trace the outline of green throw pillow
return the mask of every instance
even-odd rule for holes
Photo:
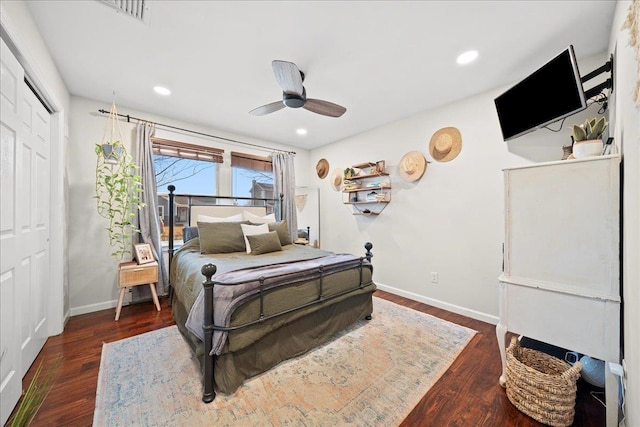
[[[251,249],[251,254],[256,255],[268,253],[282,250],[279,237],[276,231],[272,231],[264,234],[251,235],[247,235],[246,238],[248,239]]]
[[[281,220],[283,221],[268,224],[269,230],[272,231],[276,231],[278,235],[280,242],[281,246],[285,246],[293,243],[289,234],[287,222],[286,220]]]
[[[244,237],[240,222],[197,222],[200,241],[201,254],[229,253],[234,252],[242,252],[246,251]]]

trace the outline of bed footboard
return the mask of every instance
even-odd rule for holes
[[[204,389],[202,398],[203,402],[208,403],[212,402],[216,398],[215,387],[215,366],[216,356],[211,354],[213,346],[213,335],[215,330],[229,330],[234,328],[216,326],[214,319],[213,291],[215,282],[212,278],[218,269],[214,264],[208,263],[201,268],[201,273],[206,277],[203,282],[204,294],[204,312],[203,327],[204,331],[203,380]],[[369,241],[365,245],[366,252],[365,256],[361,258],[360,265],[360,278],[359,289],[363,288],[367,284],[363,283],[362,275],[363,261],[365,259],[370,262],[373,255],[371,252],[373,246]],[[314,304],[322,303],[328,299],[334,298],[341,295],[325,298],[322,294],[322,268],[320,268],[320,294],[317,301],[311,304],[306,304],[286,311],[289,312],[298,310]],[[261,314],[260,322],[268,318]],[[358,288],[355,288],[342,294],[349,293]],[[372,315],[368,315],[365,319],[370,320]],[[261,310],[262,308],[262,290],[261,292]],[[285,314],[284,312],[273,316]]]

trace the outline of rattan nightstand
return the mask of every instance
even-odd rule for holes
[[[147,284],[149,285],[155,305],[158,311],[161,310],[155,286],[158,281],[158,264],[155,260],[154,262],[139,265],[132,262],[128,262],[120,263],[118,269],[118,286],[120,290],[116,311],[115,320],[119,320],[122,305],[126,288],[129,287]]]

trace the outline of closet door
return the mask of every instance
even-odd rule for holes
[[[18,252],[20,259],[19,286],[21,321],[21,360],[22,376],[26,373],[40,351],[48,337],[47,290],[50,285],[49,281],[50,188],[50,114],[27,85],[23,83],[22,129],[19,141],[20,164],[21,174],[18,178],[18,194],[21,196],[16,199],[17,221],[19,228],[18,243]]]
[[[50,184],[50,115],[24,81],[24,71],[3,41],[1,47],[1,86],[0,107],[1,125],[0,146],[1,152],[0,191],[0,352],[0,421],[3,425],[21,394],[22,378],[42,348],[48,336],[47,291],[49,282]]]
[[[20,311],[18,307],[19,295],[18,288],[20,284],[18,279],[21,262],[17,249],[18,245],[19,227],[16,216],[17,183],[20,169],[17,157],[20,131],[22,119],[21,114],[24,85],[24,77],[23,70],[4,42],[1,40],[0,61],[0,181],[0,424],[4,425],[12,411],[20,396],[22,379],[20,341]]]

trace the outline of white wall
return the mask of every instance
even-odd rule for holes
[[[353,216],[341,202],[341,194],[332,189],[329,179],[314,179],[321,190],[321,228],[324,249],[362,253],[365,241],[373,242],[375,281],[384,289],[489,322],[498,322],[497,277],[501,274],[504,227],[503,168],[538,161],[559,160],[562,156],[562,145],[570,143],[570,125],[596,115],[597,105],[567,120],[559,134],[542,129],[505,144],[502,138],[493,100],[510,85],[402,120],[375,130],[311,151],[312,164],[324,156],[330,162],[331,170],[366,161],[386,160],[388,172],[392,174],[392,201],[379,217]],[[429,141],[434,132],[445,126],[456,126],[462,134],[463,144],[461,154],[451,162],[442,163],[431,161],[422,179],[413,183],[404,182],[397,174],[398,162],[407,151],[418,150],[431,160],[428,150]],[[581,73],[585,74],[603,64],[607,56],[603,54],[580,60]],[[438,272],[439,284],[431,284],[430,272]],[[561,128],[557,122],[552,129]]]
[[[110,105],[93,100],[73,96],[71,100],[70,120],[71,130],[69,152],[69,224],[69,286],[71,314],[75,315],[103,309],[115,307],[117,295],[116,274],[118,261],[109,255],[112,251],[108,243],[105,220],[97,214],[93,197],[95,193],[95,171],[96,161],[94,146],[101,141],[107,119],[106,115],[98,113],[99,109],[110,110]],[[297,184],[306,186],[309,166],[309,154],[307,150],[297,149],[178,121],[168,118],[129,109],[119,104],[117,112],[161,123],[269,147],[297,152],[295,161]],[[269,155],[270,151],[212,139],[181,132],[158,128],[156,136],[223,148],[228,161],[229,151],[237,151],[265,156]],[[124,143],[133,155],[136,123],[121,122],[122,133]],[[228,170],[222,174],[229,175],[230,166],[228,162],[220,167]]]
[[[637,330],[640,323],[640,261],[640,110],[634,106],[632,95],[633,87],[640,77],[639,60],[630,44],[630,31],[620,29],[627,16],[631,1],[619,1],[616,8],[609,47],[611,52],[615,52],[615,84],[617,88],[613,105],[614,136],[622,147],[624,168],[623,177],[623,245],[622,250],[623,264],[622,268],[623,284],[623,321],[624,357],[627,366],[626,425],[630,427],[640,425],[640,350],[640,335]],[[640,46],[640,40],[635,41]]]
[[[37,28],[25,3],[21,1],[3,0],[0,6],[0,19],[3,37],[18,59],[32,83],[53,110],[51,121],[51,143],[50,172],[51,182],[50,205],[51,209],[50,224],[50,291],[47,309],[49,321],[49,335],[62,333],[64,322],[69,313],[66,232],[67,227],[66,216],[67,197],[66,186],[66,157],[68,118],[70,96],[44,41]]]

